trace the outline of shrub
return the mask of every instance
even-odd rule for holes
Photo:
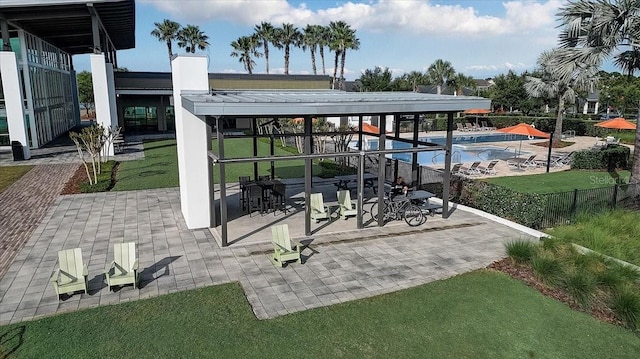
[[[533,193],[520,193],[507,188],[479,181],[466,182],[462,190],[462,194],[459,200],[461,204],[467,205],[484,211],[513,221],[532,228],[540,228],[541,222],[545,209],[544,196]]]
[[[583,309],[587,309],[589,306],[595,294],[597,282],[591,272],[577,269],[566,274],[562,281],[562,285],[566,291],[574,300],[580,304]]]
[[[609,171],[613,171],[619,168],[628,168],[630,164],[630,150],[627,146],[613,145],[609,145],[601,150],[585,150],[576,152],[572,161],[571,166],[572,169],[606,169]]]
[[[533,258],[536,253],[539,246],[529,241],[521,240],[514,240],[505,244],[507,255],[511,258],[518,263],[524,263],[528,262]]]
[[[326,160],[319,163],[322,168],[322,172],[318,177],[325,178],[331,178],[336,176],[356,174],[358,169],[351,167],[344,166],[332,161]]]
[[[546,254],[538,254],[531,259],[531,266],[533,271],[537,278],[541,280],[545,284],[554,286],[558,284],[563,274],[563,267],[561,262],[557,259]]]
[[[628,265],[617,262],[612,260],[607,264],[607,268],[609,272],[615,273],[620,276],[624,280],[630,283],[634,283],[640,281],[640,272],[635,268]]]
[[[615,291],[611,299],[611,304],[610,306],[614,312],[617,318],[624,322],[626,326],[632,329],[636,329],[640,323],[640,294],[637,288],[632,286],[625,286]]]

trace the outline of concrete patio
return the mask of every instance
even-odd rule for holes
[[[405,224],[346,231],[319,233],[304,239],[303,264],[293,263],[282,269],[274,267],[269,260],[270,245],[268,237],[251,245],[220,247],[208,229],[188,230],[180,211],[178,188],[154,190],[59,196],[10,266],[0,283],[0,325],[8,324],[81,309],[142,299],[194,288],[236,281],[240,282],[257,317],[262,319],[404,289],[484,267],[505,256],[503,242],[518,238],[537,240],[534,236],[459,209],[447,220],[430,217],[426,224],[412,229]],[[48,278],[57,265],[57,250],[82,247],[84,261],[89,266],[89,293],[57,298]],[[134,289],[130,286],[112,291],[107,290],[102,270],[113,256],[113,244],[131,240],[137,243],[141,274],[141,289]]]

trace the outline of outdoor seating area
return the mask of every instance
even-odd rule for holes
[[[253,181],[247,176],[239,177],[240,194],[239,201],[242,207],[243,211],[251,216],[256,210],[263,214],[273,212],[275,216],[278,211],[282,212],[286,214],[287,209],[286,204],[286,184],[278,180],[273,180],[268,176],[259,176],[257,180]]]

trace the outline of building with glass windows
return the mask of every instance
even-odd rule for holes
[[[113,69],[117,67],[116,50],[133,48],[135,44],[134,34],[135,26],[135,0],[2,0],[0,4],[0,32],[2,41],[0,47],[0,146],[6,146],[17,141],[22,146],[26,158],[30,157],[29,149],[41,147],[80,123],[77,97],[76,76],[71,55],[91,53],[92,72],[96,105],[97,121],[105,125],[116,124]]]
[[[125,134],[139,133],[170,132],[175,131],[175,118],[172,97],[173,91],[172,86],[171,73],[157,72],[124,72],[114,71],[116,100],[116,108],[118,119],[118,125],[122,127]],[[213,90],[240,90],[245,89],[260,90],[287,89],[326,90],[330,88],[330,77],[326,75],[284,75],[250,74],[208,73],[209,88]],[[243,129],[250,128],[251,121],[242,119],[235,119],[225,122],[229,129]]]

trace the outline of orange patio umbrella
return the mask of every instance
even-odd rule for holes
[[[474,115],[481,114],[486,114],[491,113],[491,110],[487,109],[477,108],[475,109],[469,109],[464,111],[463,113],[466,114]]]
[[[550,138],[549,134],[536,129],[531,125],[525,123],[521,123],[514,126],[499,129],[496,131],[513,134],[524,135],[531,137],[537,137]],[[518,156],[520,155],[521,149],[522,140],[520,140],[520,146]]]
[[[380,129],[376,126],[374,126],[366,122],[362,124],[362,131],[364,132],[375,133],[379,134],[380,133]],[[358,130],[358,127],[356,127],[356,130]]]
[[[625,130],[635,130],[636,128],[636,124],[632,123],[621,117],[620,117],[604,121],[596,124],[593,126],[596,126],[605,128]]]

